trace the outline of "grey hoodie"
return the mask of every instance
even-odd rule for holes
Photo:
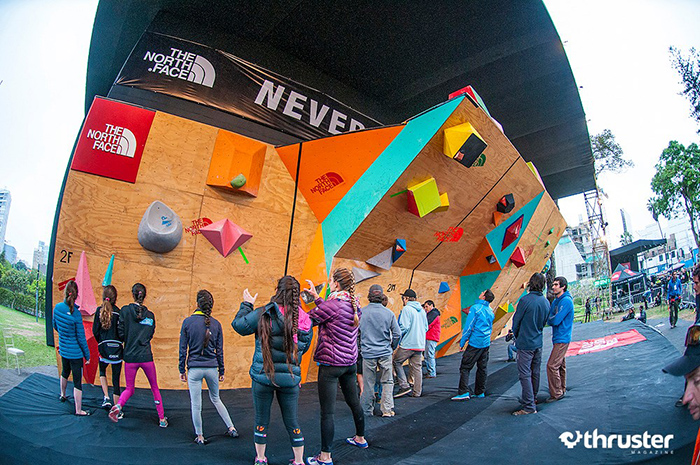
[[[396,318],[393,312],[379,303],[371,303],[362,308],[362,318],[360,319],[361,351],[363,358],[373,359],[391,355],[394,349],[398,346],[401,335],[401,331]]]

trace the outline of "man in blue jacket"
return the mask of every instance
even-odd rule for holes
[[[568,291],[568,283],[565,277],[556,277],[552,284],[551,289],[555,298],[552,303],[548,318],[548,322],[552,328],[552,339],[553,347],[547,365],[547,373],[550,397],[545,402],[554,402],[564,397],[566,390],[566,363],[565,356],[571,341],[574,313],[573,299]]]
[[[494,299],[494,295],[491,290],[485,290],[480,294],[479,299],[470,307],[460,343],[460,350],[468,343],[467,347],[463,354],[460,367],[460,377],[457,396],[451,397],[453,401],[470,400],[468,385],[470,370],[477,364],[477,371],[473,395],[478,398],[484,397],[485,387],[487,376],[487,367],[489,355],[490,341],[494,314],[489,305]]]
[[[675,328],[677,323],[679,306],[682,292],[682,286],[680,278],[678,276],[677,272],[674,271],[668,285],[667,296],[669,303],[669,322],[671,328]]]
[[[522,408],[512,413],[517,416],[536,413],[535,399],[539,388],[542,345],[542,331],[548,317],[550,306],[548,300],[543,295],[545,284],[545,276],[540,273],[534,273],[529,280],[528,287],[529,292],[519,300],[513,320],[513,332],[515,336],[518,355],[517,362],[519,377],[522,389]]]

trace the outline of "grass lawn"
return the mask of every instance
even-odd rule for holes
[[[45,320],[40,318],[38,324],[35,320],[35,317],[0,305],[0,326],[3,332],[10,331],[14,336],[15,347],[21,349],[25,352],[24,360],[19,359],[21,366],[25,367],[49,365],[56,365],[56,361],[54,348],[46,346],[45,333]],[[0,354],[0,368],[8,368],[7,360],[4,343],[2,349],[3,354]],[[13,356],[10,356],[9,362],[9,368],[14,368],[15,361]]]
[[[655,318],[668,318],[669,314],[668,308],[668,304],[665,303],[660,306],[650,307],[646,310],[648,320]],[[574,322],[583,322],[585,318],[585,306],[575,305],[574,312]],[[679,312],[679,319],[694,321],[695,317],[695,311],[691,309],[687,309]],[[619,312],[621,313],[614,313],[611,318],[606,321],[616,322],[620,321],[625,313]],[[591,322],[599,319],[594,310],[591,314]],[[639,303],[635,307],[635,316],[638,317],[638,311]]]

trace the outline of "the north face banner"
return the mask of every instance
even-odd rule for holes
[[[199,103],[261,123],[305,140],[314,139],[370,127],[381,126],[379,122],[347,106],[323,93],[272,72],[227,53],[199,44],[152,32],[145,32],[130,54],[114,85],[130,86],[169,95]]]
[[[135,182],[144,148],[155,115],[153,111],[97,97],[94,100],[83,125],[75,151],[71,167],[72,169],[128,182]]]

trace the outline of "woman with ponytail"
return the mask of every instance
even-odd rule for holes
[[[206,379],[210,399],[227,428],[226,435],[235,438],[239,436],[227,410],[219,396],[219,382],[224,382],[223,334],[221,324],[211,316],[214,300],[210,292],[206,290],[200,290],[197,294],[197,308],[192,315],[184,320],[181,328],[179,350],[179,361],[180,381],[188,383],[191,402],[191,414],[196,436],[194,442],[200,445],[205,445],[206,441],[203,435],[201,410],[202,406],[202,379]],[[187,374],[184,373],[187,365]]]
[[[282,418],[291,440],[294,457],[290,462],[291,465],[303,465],[304,439],[297,419],[297,408],[301,379],[300,363],[302,356],[309,347],[312,337],[311,319],[300,307],[300,284],[293,276],[284,276],[278,282],[275,294],[265,306],[253,308],[258,295],[252,296],[245,288],[239,311],[232,323],[234,330],[242,336],[255,334],[255,350],[250,371],[255,417],[254,441],[256,452],[255,465],[268,464],[265,454],[272,401],[275,393],[282,413]]]
[[[119,318],[119,309],[116,305],[117,297],[117,290],[113,285],[103,286],[102,296],[103,300],[102,306],[98,307],[94,316],[92,332],[98,344],[100,381],[103,393],[103,400],[102,407],[108,409],[112,407],[112,401],[109,396],[106,374],[107,367],[111,365],[113,392],[113,402],[117,403],[121,393],[120,380],[122,365],[122,359],[123,345],[117,333]]]
[[[146,288],[142,283],[137,283],[132,286],[132,294],[134,302],[121,308],[118,324],[118,336],[124,342],[123,355],[126,387],[119,398],[118,402],[112,407],[109,413],[109,418],[116,423],[120,419],[122,409],[135,390],[135,380],[138,369],[142,369],[149,382],[159,418],[159,426],[164,428],[168,426],[168,422],[164,412],[161,395],[158,387],[156,370],[151,349],[151,341],[155,332],[155,315],[143,303],[146,296]]]
[[[346,443],[362,448],[367,448],[368,444],[364,437],[364,414],[360,404],[357,386],[357,377],[356,364],[358,357],[359,302],[354,294],[355,288],[354,274],[346,268],[339,268],[333,272],[329,285],[330,295],[325,301],[318,296],[313,282],[306,280],[309,286],[306,290],[314,297],[316,306],[310,313],[313,323],[319,327],[318,340],[313,360],[319,364],[318,379],[318,390],[321,414],[321,450],[319,454],[306,460],[309,465],[332,465],[331,451],[334,435],[334,414],[338,385],[339,383],[346,403],[352,411],[356,432],[355,436],[346,439]]]
[[[83,359],[90,361],[90,355],[85,335],[82,317],[75,302],[78,296],[78,288],[76,282],[71,280],[67,284],[65,288],[65,299],[53,308],[53,327],[59,334],[59,353],[61,357],[62,370],[60,380],[60,401],[65,403],[68,378],[72,372],[74,386],[73,391],[75,403],[75,415],[82,416],[90,415],[82,409],[82,379]]]

